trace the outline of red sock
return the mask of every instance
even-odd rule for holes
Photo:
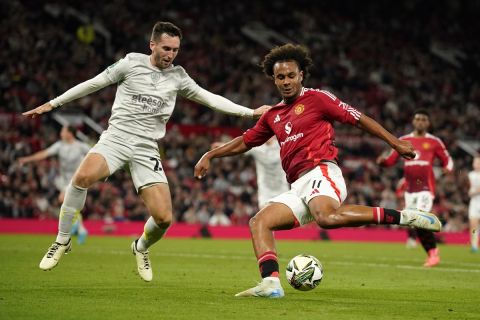
[[[258,258],[259,269],[262,277],[262,278],[269,277],[279,277],[279,270],[278,259],[276,253],[272,251],[268,251],[264,253]]]
[[[396,210],[391,209],[387,209],[379,207],[373,207],[373,219],[374,223],[379,224],[399,224],[400,222],[400,212]]]

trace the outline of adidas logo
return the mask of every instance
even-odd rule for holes
[[[279,122],[280,120],[280,115],[279,117],[278,113],[274,119],[274,123],[273,121],[274,124]]]
[[[320,193],[318,189],[314,188],[316,189],[313,189],[310,195],[311,196],[317,194],[319,194]]]

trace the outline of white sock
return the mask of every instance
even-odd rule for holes
[[[85,203],[87,193],[87,189],[76,186],[72,186],[70,183],[66,190],[65,198],[60,210],[58,233],[57,235],[56,242],[63,244],[66,244],[69,240],[71,236],[71,230],[74,219],[76,214],[80,214],[80,212],[83,208]]]
[[[170,224],[162,225],[157,225],[151,216],[147,221],[144,226],[144,231],[141,237],[138,239],[136,247],[138,251],[142,252],[146,251],[149,247],[161,239],[167,230]]]
[[[474,249],[478,249],[478,243],[479,235],[478,237],[479,232],[478,229],[471,231],[471,247]]]

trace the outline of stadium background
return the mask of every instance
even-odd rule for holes
[[[93,143],[98,139],[98,126],[106,128],[115,91],[114,85],[76,101],[34,121],[23,118],[20,113],[51,99],[78,83],[92,77],[130,51],[148,53],[148,39],[153,23],[158,20],[169,20],[181,27],[184,33],[181,50],[176,60],[202,86],[248,107],[277,103],[278,96],[272,83],[264,77],[258,64],[271,46],[287,41],[305,44],[311,49],[315,67],[305,86],[325,88],[377,120],[397,136],[410,132],[412,111],[417,108],[428,108],[434,126],[432,132],[444,141],[455,162],[454,174],[438,178],[435,209],[446,223],[445,231],[465,231],[467,216],[467,173],[471,168],[472,153],[478,150],[480,134],[478,127],[480,114],[479,57],[479,21],[480,3],[472,1],[344,1],[337,3],[322,1],[295,1],[295,8],[287,1],[259,2],[252,6],[247,2],[204,1],[111,1],[100,6],[96,1],[87,0],[82,2],[42,1],[19,1],[1,2],[0,9],[6,17],[0,23],[0,217],[47,219],[56,216],[59,206],[53,181],[59,165],[54,158],[20,167],[15,162],[16,158],[41,150],[57,140],[61,121],[67,119],[79,128],[80,137]],[[160,143],[163,161],[171,186],[176,221],[204,224],[215,214],[226,214],[233,225],[244,225],[257,209],[254,166],[251,158],[241,156],[218,160],[208,178],[201,182],[193,179],[193,165],[215,140],[240,133],[254,122],[223,115],[179,98],[165,138]],[[373,161],[387,146],[349,126],[337,126],[337,142],[340,149],[340,158],[349,191],[347,202],[401,208],[401,199],[395,192],[402,169],[381,169]],[[84,214],[87,220],[145,220],[147,214],[127,174],[119,171],[105,183],[97,183],[89,192]]]

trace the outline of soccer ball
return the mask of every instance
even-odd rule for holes
[[[323,277],[323,267],[319,260],[313,256],[309,255],[302,254],[298,255],[291,259],[287,266],[286,271],[286,277],[290,285],[294,288],[298,290],[304,291],[308,291],[313,289],[319,285]]]

